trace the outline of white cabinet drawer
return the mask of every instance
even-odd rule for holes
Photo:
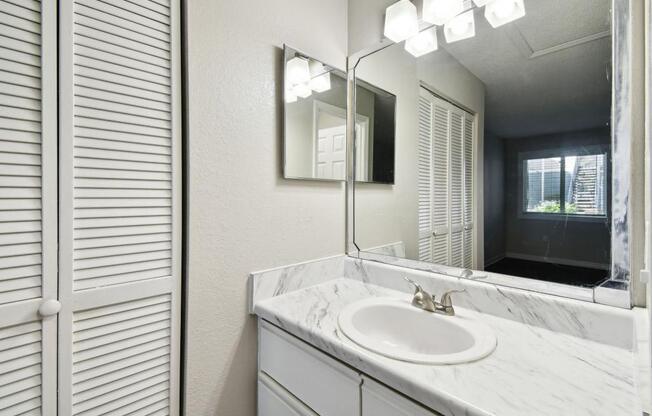
[[[359,416],[360,402],[360,389],[361,377],[358,373],[263,320],[259,320],[259,370],[265,373],[321,416]]]
[[[281,386],[264,373],[259,373],[258,380],[258,416],[319,416],[294,397]]]
[[[362,416],[441,416],[441,415],[417,404],[398,393],[366,377],[363,377],[362,392]]]

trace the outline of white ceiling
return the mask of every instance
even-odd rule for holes
[[[483,82],[486,87],[486,130],[500,137],[513,138],[576,130],[608,125],[610,115],[611,83],[607,78],[611,60],[610,15],[610,0],[525,0],[526,16],[516,21],[495,29],[491,27],[483,16],[484,8],[476,10],[476,34],[474,38],[442,45],[449,53]]]

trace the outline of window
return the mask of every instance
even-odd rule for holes
[[[523,160],[523,192],[524,200],[523,209],[525,213],[574,215],[581,216],[607,216],[607,153],[598,154],[550,157],[544,158],[531,158]]]

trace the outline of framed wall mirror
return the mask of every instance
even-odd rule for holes
[[[465,1],[463,9],[440,25],[429,24],[419,12],[419,33],[404,41],[392,42],[387,40],[349,59],[349,75],[355,88],[364,81],[396,95],[396,169],[394,186],[387,189],[350,183],[354,198],[348,214],[353,218],[349,250],[355,256],[472,279],[625,307],[631,306],[632,224],[636,221],[631,194],[633,166],[644,161],[632,153],[631,79],[627,69],[631,43],[629,2],[618,0],[506,0],[486,3]],[[364,106],[358,97],[351,97],[351,114]],[[385,21],[385,36],[400,36],[392,31],[389,12]]]
[[[347,82],[345,73],[285,45],[284,55],[284,177],[288,179],[303,179],[333,181],[344,181],[346,169]],[[389,184],[394,183],[395,119],[396,96],[360,79],[357,86],[358,106],[355,123],[357,148],[356,181],[369,182]]]

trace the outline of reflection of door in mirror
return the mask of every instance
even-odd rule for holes
[[[419,100],[418,123],[418,166],[417,170],[418,192],[418,252],[419,260],[457,267],[475,268],[474,254],[477,241],[473,228],[473,174],[478,170],[474,168],[474,128],[475,116],[447,101],[434,95],[421,87]]]
[[[315,138],[313,142],[313,170],[315,178],[345,180],[346,154],[346,110],[320,101],[314,100],[314,126]],[[356,153],[358,157],[356,161],[356,179],[361,180],[367,180],[368,174],[368,130],[369,120],[366,116],[358,115],[356,123]]]

